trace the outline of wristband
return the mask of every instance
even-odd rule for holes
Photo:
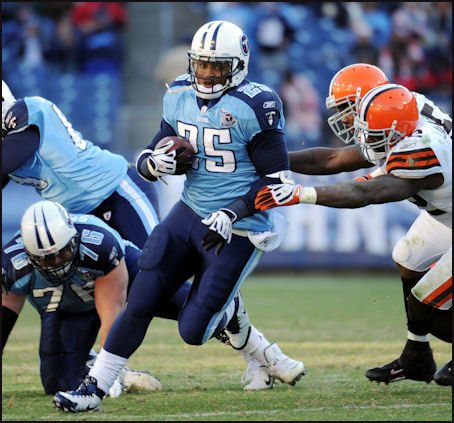
[[[299,195],[299,203],[316,204],[317,196],[317,192],[315,188],[313,187],[301,187],[301,191]]]

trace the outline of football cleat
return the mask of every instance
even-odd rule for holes
[[[377,383],[384,382],[387,384],[390,382],[394,382],[406,379],[405,375],[404,370],[400,364],[398,359],[397,359],[385,365],[367,370],[366,376],[369,380],[379,382]]]
[[[276,343],[271,343],[264,351],[264,355],[267,362],[268,362],[267,369],[270,376],[281,381],[281,382],[289,384],[293,386],[302,376],[306,374],[306,369],[304,363],[292,359],[284,354]]]
[[[142,371],[133,370],[125,367],[120,374],[119,378],[123,386],[123,390],[130,390],[134,389],[150,391],[158,390],[162,390],[163,387],[159,379],[151,374],[148,370]]]
[[[68,391],[64,392],[60,391],[56,393],[53,399],[53,406],[62,411],[69,412],[75,412],[98,411],[101,405],[105,393],[97,387],[97,382],[95,378],[87,375],[86,377],[77,389],[78,390]]]
[[[247,367],[241,378],[241,383],[251,382],[245,386],[244,386],[243,390],[261,390],[272,389],[274,384],[274,378],[268,373],[267,368],[255,360],[249,362]]]
[[[228,336],[230,344],[234,348],[238,350],[244,348],[248,341],[251,329],[251,324],[240,292],[238,292],[234,298],[235,304],[235,313],[226,326],[224,330]]]
[[[109,391],[106,395],[112,398],[116,398],[120,396],[125,389],[123,384],[121,382],[119,376],[114,382]]]
[[[408,379],[418,381],[424,381],[428,383],[432,380],[436,370],[436,366],[431,349],[428,342],[420,342],[407,340],[404,350],[399,358],[385,365],[367,370],[366,377],[372,381],[388,383]]]
[[[452,371],[452,360],[451,360],[435,373],[434,377],[434,381],[438,384],[444,386],[452,386],[453,384]]]

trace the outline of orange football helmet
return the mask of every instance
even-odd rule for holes
[[[362,63],[357,63],[345,67],[338,72],[332,79],[329,88],[329,94],[326,100],[326,105],[327,109],[337,109],[336,113],[328,118],[328,123],[335,134],[346,144],[352,141],[354,132],[353,127],[353,122],[357,112],[357,107],[361,98],[371,89],[381,85],[390,83],[382,70],[373,65]]]
[[[358,112],[354,122],[354,130],[355,128],[354,140],[360,152],[366,160],[376,164],[381,160],[385,159],[392,147],[404,138],[411,135],[416,129],[419,118],[419,113],[416,100],[412,93],[405,87],[397,84],[387,84],[375,88],[371,90],[364,96],[359,105]]]

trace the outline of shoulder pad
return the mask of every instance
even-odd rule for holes
[[[6,134],[10,134],[20,132],[26,129],[29,125],[28,121],[29,117],[27,106],[23,99],[21,99],[16,101],[13,105],[7,112],[5,118],[5,122]]]
[[[261,129],[265,130],[278,128],[282,117],[283,119],[282,101],[275,91],[265,85],[246,81],[245,81],[236,88],[227,93],[231,96],[239,99],[246,103],[254,112]]]
[[[190,76],[189,74],[185,74],[176,78],[168,87],[170,89],[177,87],[190,86],[191,86],[191,81]]]
[[[2,258],[2,270],[3,276],[6,280],[7,286],[9,290],[13,286],[15,282],[34,271],[33,267],[27,260],[21,236],[17,235],[3,247]]]
[[[98,225],[86,223],[80,223],[74,222],[80,237],[80,257],[82,266],[94,268],[102,270],[108,273],[112,268],[116,266],[124,255],[124,246],[120,237],[115,231],[106,225]]]

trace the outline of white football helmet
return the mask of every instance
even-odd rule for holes
[[[188,52],[188,57],[189,61],[188,72],[190,74],[192,85],[198,97],[205,99],[212,99],[220,97],[225,91],[240,84],[245,78],[248,72],[249,52],[250,54],[249,43],[247,37],[239,27],[232,23],[220,20],[207,23],[200,28],[194,35],[191,48]],[[220,77],[203,78],[198,75],[197,68],[198,62],[203,62],[229,64],[229,69],[227,73],[222,73]],[[212,87],[206,87],[199,82],[202,80],[208,80],[212,83]],[[215,80],[224,77],[226,81],[223,85],[219,83],[215,85]]]
[[[2,139],[6,133],[5,120],[6,114],[7,112],[12,106],[16,100],[14,96],[12,94],[7,84],[2,80]]]
[[[71,278],[74,274],[76,270],[76,256],[78,256],[78,233],[74,225],[70,216],[64,207],[58,203],[50,201],[40,201],[30,206],[25,212],[21,221],[21,234],[27,256],[30,262],[48,281],[53,282],[60,283]]]

